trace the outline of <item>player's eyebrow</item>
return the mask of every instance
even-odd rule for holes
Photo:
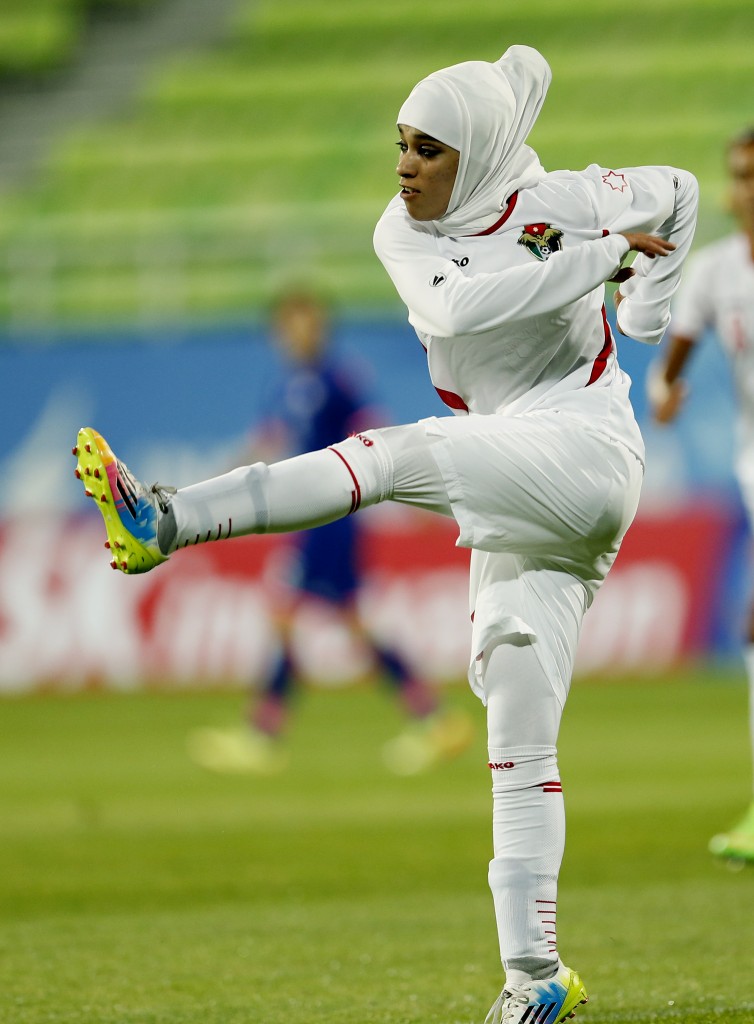
[[[418,131],[414,134],[414,138],[418,141],[435,143],[439,145],[445,145],[435,138],[425,133],[419,132]],[[404,132],[402,127],[398,125],[399,134],[403,137]]]

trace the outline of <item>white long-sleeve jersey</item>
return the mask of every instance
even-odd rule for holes
[[[701,249],[690,259],[673,306],[673,333],[697,342],[707,328],[713,328],[730,362],[737,399],[739,443],[746,453],[747,462],[750,466],[747,476],[754,479],[754,262],[748,237],[742,232],[725,237]]]
[[[426,350],[432,382],[447,405],[456,413],[513,414],[544,408],[567,410],[627,444],[641,459],[644,450],[628,399],[629,379],[619,368],[604,305],[604,282],[616,272],[629,249],[623,231],[657,232],[678,246],[671,255],[653,260],[640,256],[634,262],[635,276],[620,289],[626,296],[620,307],[621,331],[647,343],[659,342],[668,324],[670,305],[694,231],[698,193],[695,177],[686,171],[668,167],[608,169],[593,164],[581,172],[560,171],[547,174],[538,184],[513,195],[499,221],[482,234],[456,238],[442,235],[432,224],[413,221],[396,195],[375,227],[374,248],[409,311],[409,320]]]

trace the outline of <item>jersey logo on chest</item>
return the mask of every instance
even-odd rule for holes
[[[518,239],[518,244],[525,246],[532,255],[539,261],[545,261],[554,252],[561,251],[561,240],[564,233],[559,229],[543,222],[525,225]]]

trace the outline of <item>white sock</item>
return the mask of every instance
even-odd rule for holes
[[[516,985],[532,978],[548,977],[556,972],[559,963],[556,932],[557,882],[565,844],[565,818],[555,747],[528,748],[489,748],[493,785],[493,833],[494,855],[489,868],[489,883],[493,895],[501,955],[508,984]]]
[[[298,456],[269,466],[259,463],[237,469],[223,475],[179,490],[171,501],[177,532],[171,549],[253,533],[290,532],[325,524],[388,497],[392,483],[392,461],[386,448],[369,432],[322,450]],[[366,446],[364,437],[373,442]]]

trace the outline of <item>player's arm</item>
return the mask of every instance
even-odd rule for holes
[[[629,248],[626,238],[619,234],[598,238],[552,254],[545,263],[513,267],[496,272],[467,275],[451,261],[439,254],[433,237],[391,221],[389,217],[381,220],[375,233],[375,249],[402,299],[412,313],[412,324],[427,333],[445,337],[482,332],[509,322],[550,312],[578,299],[603,283],[616,273]]]
[[[683,377],[692,354],[704,332],[715,323],[716,253],[708,249],[695,254],[685,266],[681,283],[673,301],[672,326],[663,347],[663,354],[650,365],[646,380],[646,390],[652,416],[659,423],[669,423],[676,417],[686,398],[688,387]]]
[[[648,231],[672,244],[672,250],[664,253],[652,247],[632,246],[640,252],[632,266],[632,274],[619,284],[616,300],[618,311],[618,328],[624,334],[646,343],[658,344],[669,326],[671,299],[679,285],[682,267],[693,241],[698,203],[698,185],[693,175],[679,169],[663,167],[626,169],[621,172],[628,184],[621,201],[611,196],[608,204],[609,228],[640,239],[642,234]],[[665,255],[665,259],[657,260],[657,255]]]

